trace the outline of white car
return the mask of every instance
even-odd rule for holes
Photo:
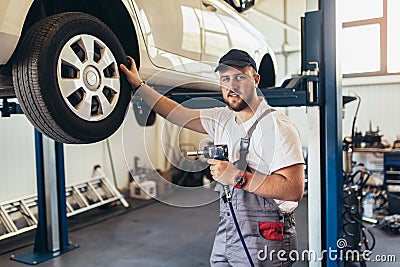
[[[275,58],[273,52],[259,32],[241,17],[240,12],[254,4],[253,0],[55,0],[0,0],[0,99],[17,97],[24,113],[33,125],[44,134],[60,142],[69,143],[89,143],[99,141],[113,134],[121,124],[131,98],[126,79],[118,67],[119,63],[126,63],[126,55],[132,55],[135,59],[144,80],[158,74],[151,80],[154,86],[168,87],[177,85],[177,81],[184,86],[183,90],[197,92],[217,89],[214,85],[218,78],[213,71],[219,58],[231,48],[243,49],[249,52],[257,62],[261,76],[261,88],[275,85]],[[198,67],[183,68],[193,64]]]

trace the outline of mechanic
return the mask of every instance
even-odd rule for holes
[[[292,266],[293,257],[289,257],[289,253],[297,248],[295,221],[293,213],[303,195],[304,185],[304,162],[299,134],[294,124],[283,114],[271,108],[263,97],[257,95],[257,89],[260,79],[254,59],[245,51],[233,49],[221,57],[215,71],[219,73],[221,90],[226,106],[199,110],[187,108],[158,93],[141,79],[133,59],[129,56],[130,70],[123,63],[120,66],[131,86],[146,102],[156,112],[173,123],[198,132],[209,134],[214,140],[214,144],[228,144],[229,161],[210,159],[208,161],[213,179],[217,180],[216,190],[221,193],[220,208],[220,219],[210,259],[211,266],[250,266],[247,259],[227,206],[223,199],[222,185],[229,185],[232,190],[232,200],[235,213],[245,241],[255,266]],[[240,140],[259,118],[252,134],[247,159],[248,169],[244,172],[239,170],[233,163],[239,159]],[[244,179],[239,185],[235,177],[239,172]]]

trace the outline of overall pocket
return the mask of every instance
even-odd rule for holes
[[[283,222],[258,222],[259,231],[262,237],[263,237],[268,240],[275,241],[281,241],[283,240],[284,226]]]

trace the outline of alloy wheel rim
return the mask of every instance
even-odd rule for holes
[[[82,34],[73,37],[64,45],[58,58],[57,67],[57,79],[60,92],[69,109],[80,118],[86,121],[99,121],[104,119],[110,115],[116,107],[120,94],[120,76],[117,62],[112,52],[108,46],[98,38],[94,36],[86,34]]]

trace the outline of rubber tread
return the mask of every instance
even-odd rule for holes
[[[14,83],[16,86],[16,95],[20,102],[23,111],[29,120],[35,127],[44,134],[51,137],[57,136],[59,131],[51,130],[55,128],[59,128],[57,124],[48,115],[48,111],[43,102],[38,81],[38,73],[37,64],[39,60],[38,55],[39,50],[35,42],[31,45],[25,44],[31,40],[35,39],[38,40],[43,36],[43,32],[47,29],[39,29],[46,25],[43,20],[34,25],[25,36],[22,42],[23,49],[20,49],[17,57],[16,64],[13,69],[13,75]],[[63,135],[62,137],[63,141],[74,141]],[[53,24],[56,24],[57,20],[53,20]]]

